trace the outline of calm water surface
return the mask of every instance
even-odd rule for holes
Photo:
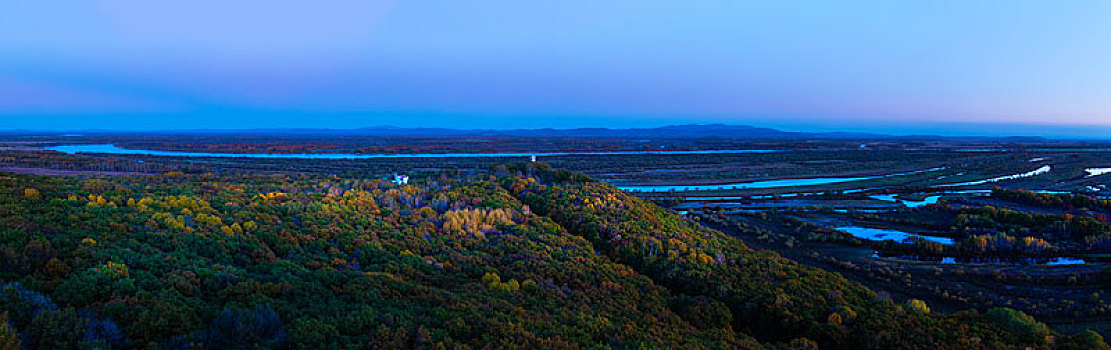
[[[780,152],[776,150],[709,150],[687,151],[618,151],[596,152],[565,152],[509,153],[453,153],[431,154],[266,154],[215,153],[205,152],[188,152],[130,149],[122,148],[112,144],[80,144],[48,147],[44,149],[72,154],[79,153],[93,153],[139,155],[187,157],[257,158],[314,159],[363,159],[386,158],[469,158],[551,156],[589,155],[628,155],[651,154],[726,154],[765,153]]]
[[[893,240],[899,242],[912,237],[919,237],[931,242],[935,242],[944,245],[953,245],[955,241],[951,238],[920,235],[896,230],[871,228],[856,226],[839,226],[834,228],[848,233],[855,237],[874,241]]]

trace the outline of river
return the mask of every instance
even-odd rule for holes
[[[76,144],[47,147],[43,149],[71,154],[88,153],[160,156],[185,157],[220,158],[313,159],[365,159],[388,158],[487,158],[510,157],[530,157],[590,155],[643,155],[647,154],[662,155],[723,154],[769,153],[781,151],[775,150],[702,150],[680,151],[634,151],[544,152],[526,153],[522,152],[510,153],[439,153],[413,154],[284,154],[262,153],[223,153],[168,151],[133,149],[122,148],[112,144]]]

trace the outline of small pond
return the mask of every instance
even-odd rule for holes
[[[943,245],[953,245],[955,241],[951,238],[921,235],[896,230],[872,228],[856,226],[838,226],[834,229],[848,233],[858,238],[876,241],[893,240],[899,242],[911,237],[920,237],[928,241],[939,243]]]

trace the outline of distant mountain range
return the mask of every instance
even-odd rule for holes
[[[675,125],[652,128],[581,128],[559,129],[550,128],[534,129],[460,129],[438,128],[405,128],[394,126],[379,126],[351,129],[295,128],[239,129],[206,129],[143,131],[88,130],[64,132],[53,132],[49,134],[81,134],[85,135],[124,134],[199,135],[296,135],[309,136],[314,135],[361,136],[505,136],[528,137],[596,137],[619,138],[723,138],[756,139],[869,138],[888,138],[893,136],[865,133],[841,132],[811,133],[805,132],[790,132],[773,129],[742,125],[730,125],[718,124],[692,125]],[[43,133],[18,130],[13,133]]]
[[[533,129],[461,129],[439,128],[406,128],[394,126],[379,126],[351,129],[297,128],[233,129],[204,129],[141,131],[90,130],[61,132],[39,132],[20,130],[1,132],[19,134],[94,135],[263,135],[286,136],[460,136],[487,137],[573,137],[596,138],[698,138],[792,140],[815,139],[869,140],[884,139],[898,140],[917,139],[931,139],[941,137],[932,135],[909,135],[897,136],[873,133],[853,132],[790,132],[775,129],[743,125],[707,124],[689,124],[685,125],[674,125],[652,128],[580,128],[558,129],[551,128]],[[945,137],[967,139],[1002,139],[1014,141],[1034,141],[1045,140],[1040,137]]]

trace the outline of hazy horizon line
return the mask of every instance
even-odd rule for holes
[[[988,138],[1033,137],[1054,139],[1111,140],[1111,125],[1083,124],[1007,123],[936,122],[932,123],[917,122],[909,123],[889,123],[869,128],[837,128],[801,125],[796,126],[752,123],[693,122],[691,123],[671,123],[642,126],[622,126],[618,125],[563,127],[559,126],[523,127],[498,127],[464,128],[445,126],[401,126],[394,124],[371,124],[349,127],[319,126],[234,127],[168,128],[59,128],[55,129],[35,128],[0,128],[0,133],[19,134],[116,133],[173,133],[177,132],[200,133],[206,132],[227,133],[254,131],[307,130],[332,131],[352,131],[372,129],[422,130],[445,130],[467,132],[500,131],[529,131],[550,130],[563,131],[596,129],[619,130],[648,130],[682,126],[695,126],[746,127],[790,133],[831,134],[869,134],[877,136],[904,137],[979,137]],[[997,130],[993,132],[975,132],[979,128],[999,128],[1016,129],[1012,132]],[[1038,128],[1040,133],[1018,131],[1018,129]],[[914,127],[913,125],[931,124],[931,126]]]

